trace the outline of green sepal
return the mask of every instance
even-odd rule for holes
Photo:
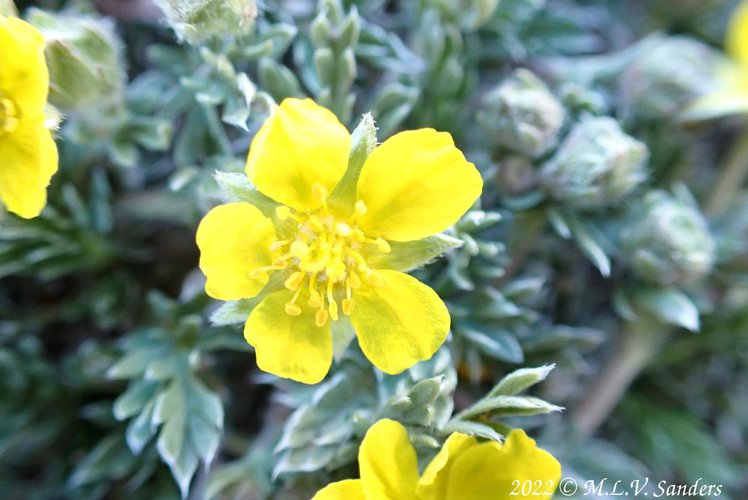
[[[352,212],[356,199],[358,179],[362,168],[366,160],[375,148],[377,143],[375,123],[371,114],[365,113],[352,134],[352,142],[347,169],[343,177],[333,191],[329,198],[328,203],[336,210],[347,214]]]
[[[269,294],[278,291],[282,288],[285,281],[290,276],[290,271],[286,270],[278,270],[271,274],[269,280],[263,289],[254,297],[247,299],[243,299],[236,301],[228,301],[224,303],[210,315],[210,323],[215,326],[225,326],[245,323],[253,309]]]
[[[270,198],[261,193],[249,180],[244,174],[218,171],[215,171],[214,177],[222,191],[227,202],[246,202],[251,204],[258,208],[264,215],[271,218],[275,216],[275,210],[278,204]]]
[[[391,251],[387,253],[372,251],[363,255],[369,265],[376,269],[391,269],[406,272],[424,266],[451,249],[459,248],[463,245],[463,241],[445,234],[438,234],[424,239],[405,242],[389,242]]]

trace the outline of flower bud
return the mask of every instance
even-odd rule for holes
[[[537,170],[528,158],[520,156],[509,156],[499,163],[497,171],[497,178],[500,188],[504,194],[511,196],[519,196],[527,193],[537,187]]]
[[[528,70],[520,69],[494,89],[486,94],[483,99],[483,109],[478,115],[478,120],[488,136],[494,143],[529,157],[538,157],[557,143],[557,135],[564,122],[565,111],[562,105],[549,91],[545,84]]]
[[[121,99],[126,78],[122,57],[121,43],[116,34],[113,23],[107,19],[88,16],[53,14],[33,8],[29,15],[29,22],[35,26],[43,33],[47,44],[45,52],[50,74],[50,102],[64,111],[75,110]]]
[[[221,37],[227,35],[241,35],[248,32],[257,14],[257,8],[254,0],[154,0],[165,14],[167,22],[174,30],[180,40],[193,44],[197,44],[216,36]]]
[[[715,245],[707,226],[706,220],[697,208],[663,191],[652,191],[633,209],[628,223],[621,233],[622,248],[635,274],[642,280],[659,285],[683,284],[708,274],[714,262]]]
[[[0,15],[5,16],[17,16],[18,13],[13,0],[0,0]]]
[[[648,150],[644,144],[626,134],[614,119],[607,117],[590,117],[576,124],[551,160],[542,167],[540,182],[550,197],[576,208],[593,208],[607,206],[614,204],[631,191],[646,178],[645,164],[648,157]]]
[[[714,77],[718,59],[716,52],[698,40],[678,36],[664,38],[648,50],[642,52],[624,72],[619,81],[619,91],[624,114],[653,119],[670,119],[676,116],[699,98],[716,88]]]

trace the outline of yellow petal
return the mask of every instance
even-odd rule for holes
[[[46,204],[47,194],[46,189],[58,167],[58,157],[57,148],[49,131],[44,127],[43,115],[37,119],[27,118],[20,121],[17,129],[0,137],[0,194],[0,198],[8,210],[24,218],[31,218],[39,215]]]
[[[301,314],[293,316],[285,313],[285,305],[292,300],[293,293],[286,289],[266,296],[249,316],[244,330],[245,340],[255,348],[258,367],[264,371],[303,383],[314,384],[322,380],[329,370],[332,362],[332,338],[329,320],[322,328],[315,325],[315,309],[305,307],[301,309]]]
[[[527,498],[522,493],[521,486],[532,483],[531,499],[546,500],[551,499],[561,476],[561,467],[558,461],[546,451],[536,447],[535,441],[530,438],[521,430],[513,430],[503,446],[495,442],[482,443],[465,451],[457,457],[450,473],[448,488],[445,500],[510,500],[514,498]],[[512,491],[517,491],[516,481],[520,484],[519,495],[512,495]]]
[[[358,198],[366,204],[367,211],[360,219],[359,225],[368,234],[395,241],[406,241],[420,239],[442,231],[452,225],[471,207],[482,191],[482,180],[478,171],[455,146],[450,134],[428,128],[396,134],[373,151],[363,166],[358,183]]]
[[[259,209],[248,203],[231,203],[214,207],[200,222],[197,232],[196,241],[201,252],[200,267],[207,278],[206,291],[211,297],[221,300],[235,300],[254,297],[260,292],[268,280],[268,273],[256,270],[271,264],[270,246],[275,239],[275,232],[271,221],[262,214]]]
[[[453,433],[445,442],[438,454],[434,457],[424,471],[417,485],[417,497],[423,499],[442,499],[446,497],[448,484],[448,480],[452,466],[459,455],[468,449],[477,445],[477,441],[474,437],[459,433]]]
[[[387,419],[383,419],[374,424],[368,431],[359,450],[359,464],[362,484],[367,500],[414,500],[418,473],[416,453],[409,440],[406,429],[398,422]]]
[[[725,43],[725,49],[731,56],[743,64],[748,65],[748,1],[743,1],[738,6],[733,13],[727,28]]]
[[[343,480],[329,485],[318,492],[311,500],[367,500],[365,498],[360,480]]]
[[[31,25],[17,18],[0,17],[0,54],[2,54],[2,64],[0,64],[0,91],[10,97],[19,108],[23,110],[26,116],[36,117],[42,115],[47,98],[49,82],[48,70],[45,62],[44,53],[45,44],[43,36],[38,30]]]
[[[322,202],[314,195],[313,186],[318,183],[330,193],[346,171],[352,137],[331,111],[318,105],[311,100],[287,98],[277,107],[274,113],[262,126],[251,144],[246,167],[248,176],[261,192],[278,202],[302,211],[318,208]]]
[[[391,374],[398,373],[422,360],[429,359],[444,342],[450,328],[450,317],[445,305],[434,291],[411,276],[400,272],[389,270],[375,271],[381,279],[381,286],[366,283],[354,292],[355,307],[351,317],[361,348],[369,360],[382,371]]]

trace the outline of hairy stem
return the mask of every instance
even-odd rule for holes
[[[716,215],[728,208],[748,176],[748,128],[740,134],[734,143],[724,162],[721,166],[720,171],[713,188],[705,204],[705,212],[709,215]]]
[[[586,438],[594,434],[615,408],[631,383],[653,358],[668,337],[668,330],[659,323],[652,320],[642,319],[635,323],[628,323],[622,332],[616,351],[590,388],[585,398],[577,407],[572,415],[572,421],[579,435]]]

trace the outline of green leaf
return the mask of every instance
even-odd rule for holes
[[[634,301],[637,306],[652,314],[665,323],[685,328],[693,332],[698,332],[700,328],[699,316],[699,312],[697,307],[689,297],[683,293],[673,288],[665,288],[661,289],[646,289],[635,292],[634,297]]]
[[[417,406],[431,404],[438,397],[442,389],[443,376],[439,376],[419,381],[410,390],[409,396],[413,404]]]
[[[515,395],[520,393],[532,386],[546,379],[549,373],[555,368],[555,364],[550,364],[535,368],[523,368],[510,373],[503,378],[488,394],[489,397],[503,395]]]
[[[227,202],[244,202],[252,204],[256,207],[267,217],[273,217],[278,204],[260,192],[249,180],[245,174],[241,173],[236,173],[216,171],[214,177],[225,196]]]
[[[579,248],[590,260],[600,272],[603,277],[609,277],[611,270],[611,263],[609,258],[604,250],[600,235],[585,224],[575,216],[567,213],[565,220],[571,233],[572,240],[576,243]]]
[[[210,463],[217,452],[223,425],[223,410],[220,399],[191,374],[183,373],[168,384],[167,388],[158,397],[152,419],[154,425],[162,424],[157,444],[159,455],[169,467],[180,488],[183,497],[187,496],[190,481],[200,461]]]
[[[441,429],[441,434],[449,434],[456,432],[480,437],[491,440],[500,442],[503,441],[503,436],[497,432],[494,428],[487,424],[483,423],[457,419],[453,419],[447,423],[445,427]]]
[[[431,262],[449,250],[461,247],[463,244],[462,240],[443,234],[439,234],[419,240],[406,242],[390,242],[390,253],[375,252],[365,255],[366,261],[372,268],[383,269],[392,269],[405,272],[421,267]]]
[[[133,416],[141,412],[147,403],[153,396],[158,388],[158,383],[147,380],[139,380],[129,386],[127,390],[116,399],[113,408],[114,415],[117,420],[124,420]]]
[[[490,357],[513,363],[520,363],[524,360],[524,356],[522,348],[515,336],[509,332],[505,331],[493,326],[471,325],[464,323],[454,326],[456,334],[461,336],[476,347],[482,352]]]
[[[493,417],[526,416],[545,414],[563,410],[563,408],[549,403],[538,398],[526,396],[502,396],[492,396],[483,398],[468,408],[459,413],[458,417],[464,419],[479,416],[477,415],[487,414]]]

